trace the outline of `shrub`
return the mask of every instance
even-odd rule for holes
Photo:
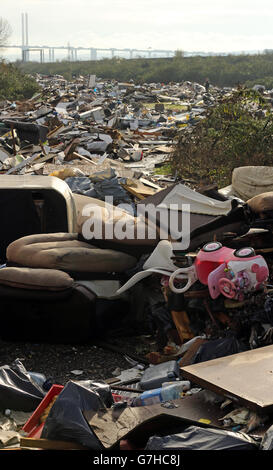
[[[231,184],[232,171],[235,167],[253,165],[272,165],[273,147],[273,116],[266,102],[260,93],[244,88],[240,88],[229,97],[224,99],[215,106],[208,109],[206,117],[198,122],[194,127],[189,127],[179,132],[175,149],[171,157],[172,170],[181,178],[194,180],[197,184],[202,183],[216,183],[219,187]]]
[[[11,64],[6,64],[4,61],[0,63],[0,100],[19,100],[31,98],[40,88],[35,79],[21,72],[18,68]]]

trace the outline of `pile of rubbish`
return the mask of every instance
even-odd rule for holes
[[[144,326],[156,339],[154,350],[145,355],[143,362],[130,358],[132,367],[103,382],[94,377],[83,381],[68,381],[63,387],[40,373],[26,370],[18,358],[12,365],[0,366],[0,446],[4,448],[118,450],[215,449],[272,449],[273,433],[271,380],[273,347],[273,283],[272,276],[273,176],[272,167],[235,167],[230,186],[219,189],[212,185],[196,190],[185,182],[157,170],[168,161],[178,129],[188,128],[203,118],[206,109],[233,90],[204,87],[196,83],[138,85],[98,79],[92,75],[88,79],[80,77],[69,83],[60,76],[37,76],[42,92],[25,102],[1,103],[0,126],[0,202],[2,213],[1,239],[0,294],[2,309],[10,314],[2,317],[1,340],[72,343],[103,339],[113,324],[128,318],[135,331]]]
[[[266,385],[255,389],[255,381],[260,380],[262,375],[258,369],[271,363],[272,346],[270,351],[253,351],[227,356],[225,364],[218,360],[212,360],[202,363],[211,382],[206,389],[200,385],[197,370],[202,377],[202,364],[198,364],[180,369],[178,361],[171,361],[143,370],[140,364],[123,372],[117,385],[91,380],[69,381],[63,386],[53,383],[40,373],[27,371],[18,358],[12,364],[0,367],[1,411],[0,416],[0,441],[1,449],[18,450],[81,450],[106,452],[136,450],[141,451],[170,450],[272,450],[273,442],[273,427],[271,419],[269,394],[263,393],[266,386],[270,387],[270,379],[266,380]],[[217,394],[211,391],[212,385],[219,381],[219,374],[222,381]],[[249,381],[242,386],[242,377],[236,378],[235,374],[242,372]],[[196,369],[196,379],[185,380],[186,375]],[[236,399],[236,386],[241,395]],[[125,384],[131,376],[131,386]],[[231,379],[229,367],[234,374]]]
[[[128,83],[106,80],[99,80],[93,74],[87,79],[81,76],[69,83],[60,76],[37,76],[37,80],[41,87],[41,92],[24,102],[0,102],[0,113],[1,133],[0,150],[1,170],[8,174],[23,174],[27,173],[44,174],[55,171],[67,169],[60,177],[88,176],[95,171],[108,168],[115,162],[115,168],[126,170],[130,177],[142,172],[142,176],[151,175],[157,167],[167,160],[169,155],[173,150],[173,139],[178,129],[190,126],[202,118],[207,108],[215,104],[224,94],[228,94],[232,90],[220,90],[212,86],[208,93],[202,85],[190,82],[164,85],[157,83],[153,84],[135,85],[132,80]],[[160,175],[152,178],[161,182]]]

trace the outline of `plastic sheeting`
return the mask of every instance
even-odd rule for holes
[[[195,426],[190,426],[184,430],[184,432],[167,436],[159,437],[161,436],[154,436],[150,437],[144,450],[165,450],[169,449],[190,450],[249,450],[257,450],[258,444],[252,438],[245,434],[218,429],[206,428],[202,428]]]
[[[222,338],[215,340],[211,340],[201,345],[196,354],[193,360],[194,364],[203,362],[218,358],[227,356],[241,352],[240,345],[238,341],[235,337],[231,336],[231,337]]]
[[[41,437],[48,439],[76,442],[92,450],[102,450],[102,446],[88,424],[83,414],[84,411],[96,411],[101,408],[110,408],[113,403],[113,398],[109,386],[105,384],[97,383],[88,380],[86,381],[69,381],[59,395],[51,409],[44,426]]]
[[[166,196],[157,207],[161,209],[177,210],[175,205],[178,205],[179,210],[182,210],[182,204],[189,204],[191,213],[211,215],[219,216],[228,214],[232,208],[231,200],[221,201],[208,197],[193,190],[182,184],[177,184]]]
[[[31,377],[20,361],[17,359],[10,365],[12,366],[6,365],[0,367],[0,410],[11,409],[17,411],[29,412],[35,410],[45,396],[45,391],[41,388],[38,385]]]
[[[266,432],[263,437],[261,444],[261,450],[273,450],[273,425],[271,425]]]
[[[90,178],[86,177],[69,177],[65,179],[65,181],[68,185],[73,193],[78,194],[79,194],[91,197],[96,197],[96,192],[94,189],[94,185],[90,180]]]
[[[89,177],[69,177],[64,180],[68,185],[73,193],[80,194],[104,201],[106,197],[113,197],[113,201],[115,205],[124,203],[127,204],[132,205],[132,201],[127,191],[121,186],[119,178],[115,176],[112,177],[98,180],[95,179],[91,181]],[[131,210],[134,212],[134,209]]]
[[[124,203],[127,204],[133,204],[130,197],[125,189],[123,189],[117,177],[112,178],[103,180],[94,184],[94,188],[96,192],[98,199],[105,200],[105,196],[109,196],[113,197],[113,201],[115,205]]]

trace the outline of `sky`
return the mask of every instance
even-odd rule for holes
[[[29,43],[33,45],[66,46],[69,42],[71,46],[80,47],[154,49],[215,52],[247,51],[273,49],[273,0],[267,0],[160,0],[14,0],[0,0],[0,16],[9,22],[13,32],[8,43],[18,45],[22,43],[21,22],[21,13],[28,12],[29,32]],[[4,56],[15,52],[6,49]]]

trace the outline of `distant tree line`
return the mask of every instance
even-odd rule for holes
[[[138,83],[191,81],[203,83],[207,77],[213,85],[221,87],[232,87],[242,84],[249,86],[258,83],[264,85],[268,88],[273,88],[273,53],[270,49],[262,54],[247,55],[207,56],[183,57],[183,54],[176,54],[174,58],[154,59],[139,58],[135,59],[127,59],[117,58],[94,61],[81,61],[75,62],[63,61],[52,63],[44,63],[34,62],[24,63],[18,62],[17,66],[22,70],[30,74],[39,73],[47,75],[60,74],[69,80],[74,76],[94,74],[104,79],[115,79],[121,81],[127,81],[131,79]]]

